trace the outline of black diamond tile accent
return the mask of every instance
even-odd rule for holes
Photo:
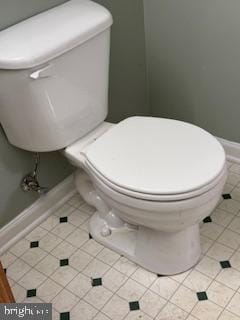
[[[129,302],[129,307],[131,312],[132,311],[139,310],[140,309],[139,302],[137,301],[132,301],[134,302]]]
[[[68,217],[60,217],[60,220],[59,218],[60,223],[64,223],[68,222]]]
[[[204,223],[208,223],[212,222],[212,220],[210,216],[209,216],[204,219],[203,220]]]
[[[227,268],[231,268],[231,265],[229,261],[220,261],[220,264],[223,269]]]
[[[89,239],[92,239],[92,236],[89,232]]]
[[[70,312],[63,312],[65,313],[60,313],[60,320],[70,320]]]
[[[7,270],[8,269],[4,268],[4,272],[6,275]]]
[[[95,278],[94,280],[93,278],[91,282],[93,287],[96,286],[101,286],[102,284],[102,278]]]
[[[39,242],[37,241],[32,241],[34,242],[30,242],[30,248],[34,248],[39,247]]]
[[[231,195],[229,194],[224,194],[222,195],[223,199],[227,200],[225,199],[232,199]]]
[[[31,290],[27,290],[27,297],[30,298],[31,297],[35,297],[36,295],[36,291],[38,290],[34,289],[29,289]]]
[[[60,267],[69,265],[69,259],[61,259],[60,262]]]
[[[164,277],[164,275],[158,274],[157,273],[157,277]]]
[[[197,292],[197,296],[199,301],[201,301],[208,300],[208,296],[207,296],[206,292]]]

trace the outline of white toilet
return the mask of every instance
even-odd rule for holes
[[[84,199],[96,208],[96,212],[91,219],[89,230],[94,239],[153,272],[166,275],[180,273],[192,267],[200,259],[199,222],[211,213],[219,201],[226,178],[225,152],[219,142],[211,135],[199,127],[180,121],[149,117],[130,117],[115,125],[104,121],[107,115],[108,75],[110,40],[111,15],[105,8],[89,0],[72,0],[64,4],[31,18],[0,32],[0,121],[10,142],[14,145],[25,150],[43,152],[63,149],[66,156],[78,169],[75,175],[76,187]]]

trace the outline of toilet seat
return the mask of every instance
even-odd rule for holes
[[[85,154],[86,158],[86,166],[90,174],[97,176],[100,180],[111,188],[120,193],[137,198],[155,201],[171,201],[190,198],[203,193],[214,187],[222,177],[225,167],[225,153],[221,145],[213,136],[202,129],[193,125],[183,122],[169,119],[146,117],[130,117],[111,128],[88,147]]]

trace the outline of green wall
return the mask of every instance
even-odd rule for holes
[[[239,120],[240,116],[240,43],[239,39],[240,21],[239,17],[240,11],[240,2],[235,0],[201,0],[197,1],[187,0],[144,0],[147,57],[150,103],[152,114],[156,116],[168,117],[192,122],[206,129],[215,135],[231,141],[240,142]]]
[[[148,114],[146,75],[145,56],[144,30],[143,15],[143,5],[142,0],[98,0],[97,2],[104,5],[110,9],[113,15],[114,23],[112,30],[111,57],[110,72],[110,88],[109,121],[118,121],[130,115],[141,114]],[[34,159],[33,154],[21,150],[14,147],[9,144],[3,132],[0,127],[0,221],[0,227],[4,225],[12,219],[25,208],[37,199],[37,195],[30,193],[25,193],[20,190],[19,185],[22,178],[25,174],[32,170],[34,163]],[[28,17],[58,4],[65,2],[64,0],[9,0],[5,1],[0,1],[0,29],[3,29]],[[45,185],[51,188],[62,180],[72,172],[72,168],[64,158],[57,152],[42,154],[40,173],[40,182]]]

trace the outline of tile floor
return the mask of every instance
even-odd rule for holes
[[[14,292],[17,302],[51,302],[53,306],[53,319],[68,320],[138,320],[181,320],[185,319],[192,320],[235,320],[240,319],[240,165],[233,163],[228,163],[229,175],[221,201],[215,211],[202,222],[201,229],[201,238],[203,255],[201,261],[192,269],[182,274],[169,277],[162,277],[147,271],[94,241],[88,233],[87,227],[89,218],[95,210],[90,207],[76,194],[45,221],[3,255],[1,259]]]

